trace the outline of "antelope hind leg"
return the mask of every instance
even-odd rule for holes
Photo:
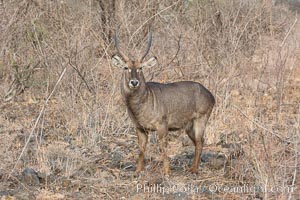
[[[198,169],[200,160],[200,157],[202,152],[204,141],[204,132],[206,124],[208,120],[208,119],[207,115],[197,119],[194,119],[192,128],[186,130],[189,136],[194,143],[195,147],[195,151],[194,158],[193,162],[189,171],[192,173],[198,173]]]

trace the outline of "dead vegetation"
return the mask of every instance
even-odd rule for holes
[[[214,0],[192,1],[108,1],[97,0],[81,1],[77,0],[51,1],[32,0],[0,1],[0,56],[0,160],[0,195],[2,199],[200,199],[296,199],[299,195],[299,156],[300,96],[299,35],[300,27],[297,16],[284,5],[272,5],[271,1],[225,1]],[[137,139],[120,97],[119,89],[120,71],[112,68],[110,59],[113,52],[112,35],[116,27],[120,27],[120,38],[122,50],[134,57],[139,57],[146,44],[148,25],[153,29],[153,46],[150,53],[158,57],[159,65],[150,70],[144,72],[148,81],[169,82],[181,80],[191,80],[200,82],[212,91],[216,98],[217,103],[206,129],[206,137],[200,172],[197,176],[189,176],[187,172],[193,156],[193,145],[186,135],[180,132],[173,133],[169,143],[172,173],[169,178],[163,177],[155,133],[151,134],[147,155],[146,172],[139,178],[133,176],[136,158],[138,154]],[[227,188],[255,187],[256,191],[223,191]],[[155,185],[170,191],[164,193],[151,191]],[[282,189],[275,193],[272,188]],[[213,190],[219,185],[218,191]]]

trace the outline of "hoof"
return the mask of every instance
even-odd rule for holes
[[[141,173],[144,169],[144,164],[138,164],[136,168],[135,173],[137,174]]]
[[[163,178],[165,181],[169,181],[170,179],[170,175],[169,174],[165,174],[163,177]]]
[[[194,167],[191,167],[189,170],[190,173],[194,174],[198,174],[198,168]]]
[[[164,172],[164,177],[168,178],[169,176],[170,178],[170,172]]]
[[[136,170],[134,174],[134,177],[141,177],[144,173],[144,171],[140,170]]]

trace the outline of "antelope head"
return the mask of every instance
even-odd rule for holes
[[[138,60],[134,60],[130,59],[124,54],[120,50],[118,44],[118,43],[117,30],[114,37],[114,42],[117,53],[112,58],[112,62],[113,66],[123,69],[123,81],[125,81],[121,84],[126,84],[122,87],[128,88],[130,90],[135,90],[140,89],[141,85],[145,85],[145,81],[142,69],[153,67],[157,62],[157,61],[156,57],[152,57],[148,60],[144,62],[144,59],[149,52],[152,44],[152,35],[151,31],[149,32],[148,37],[148,43],[146,51],[142,57]]]

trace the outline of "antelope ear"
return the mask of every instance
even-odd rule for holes
[[[146,61],[142,64],[142,68],[150,68],[156,65],[157,63],[157,58],[156,57],[152,57],[147,61]]]
[[[122,58],[117,55],[114,55],[112,58],[112,65],[115,67],[121,68],[125,68],[126,67],[126,63],[124,62]]]

